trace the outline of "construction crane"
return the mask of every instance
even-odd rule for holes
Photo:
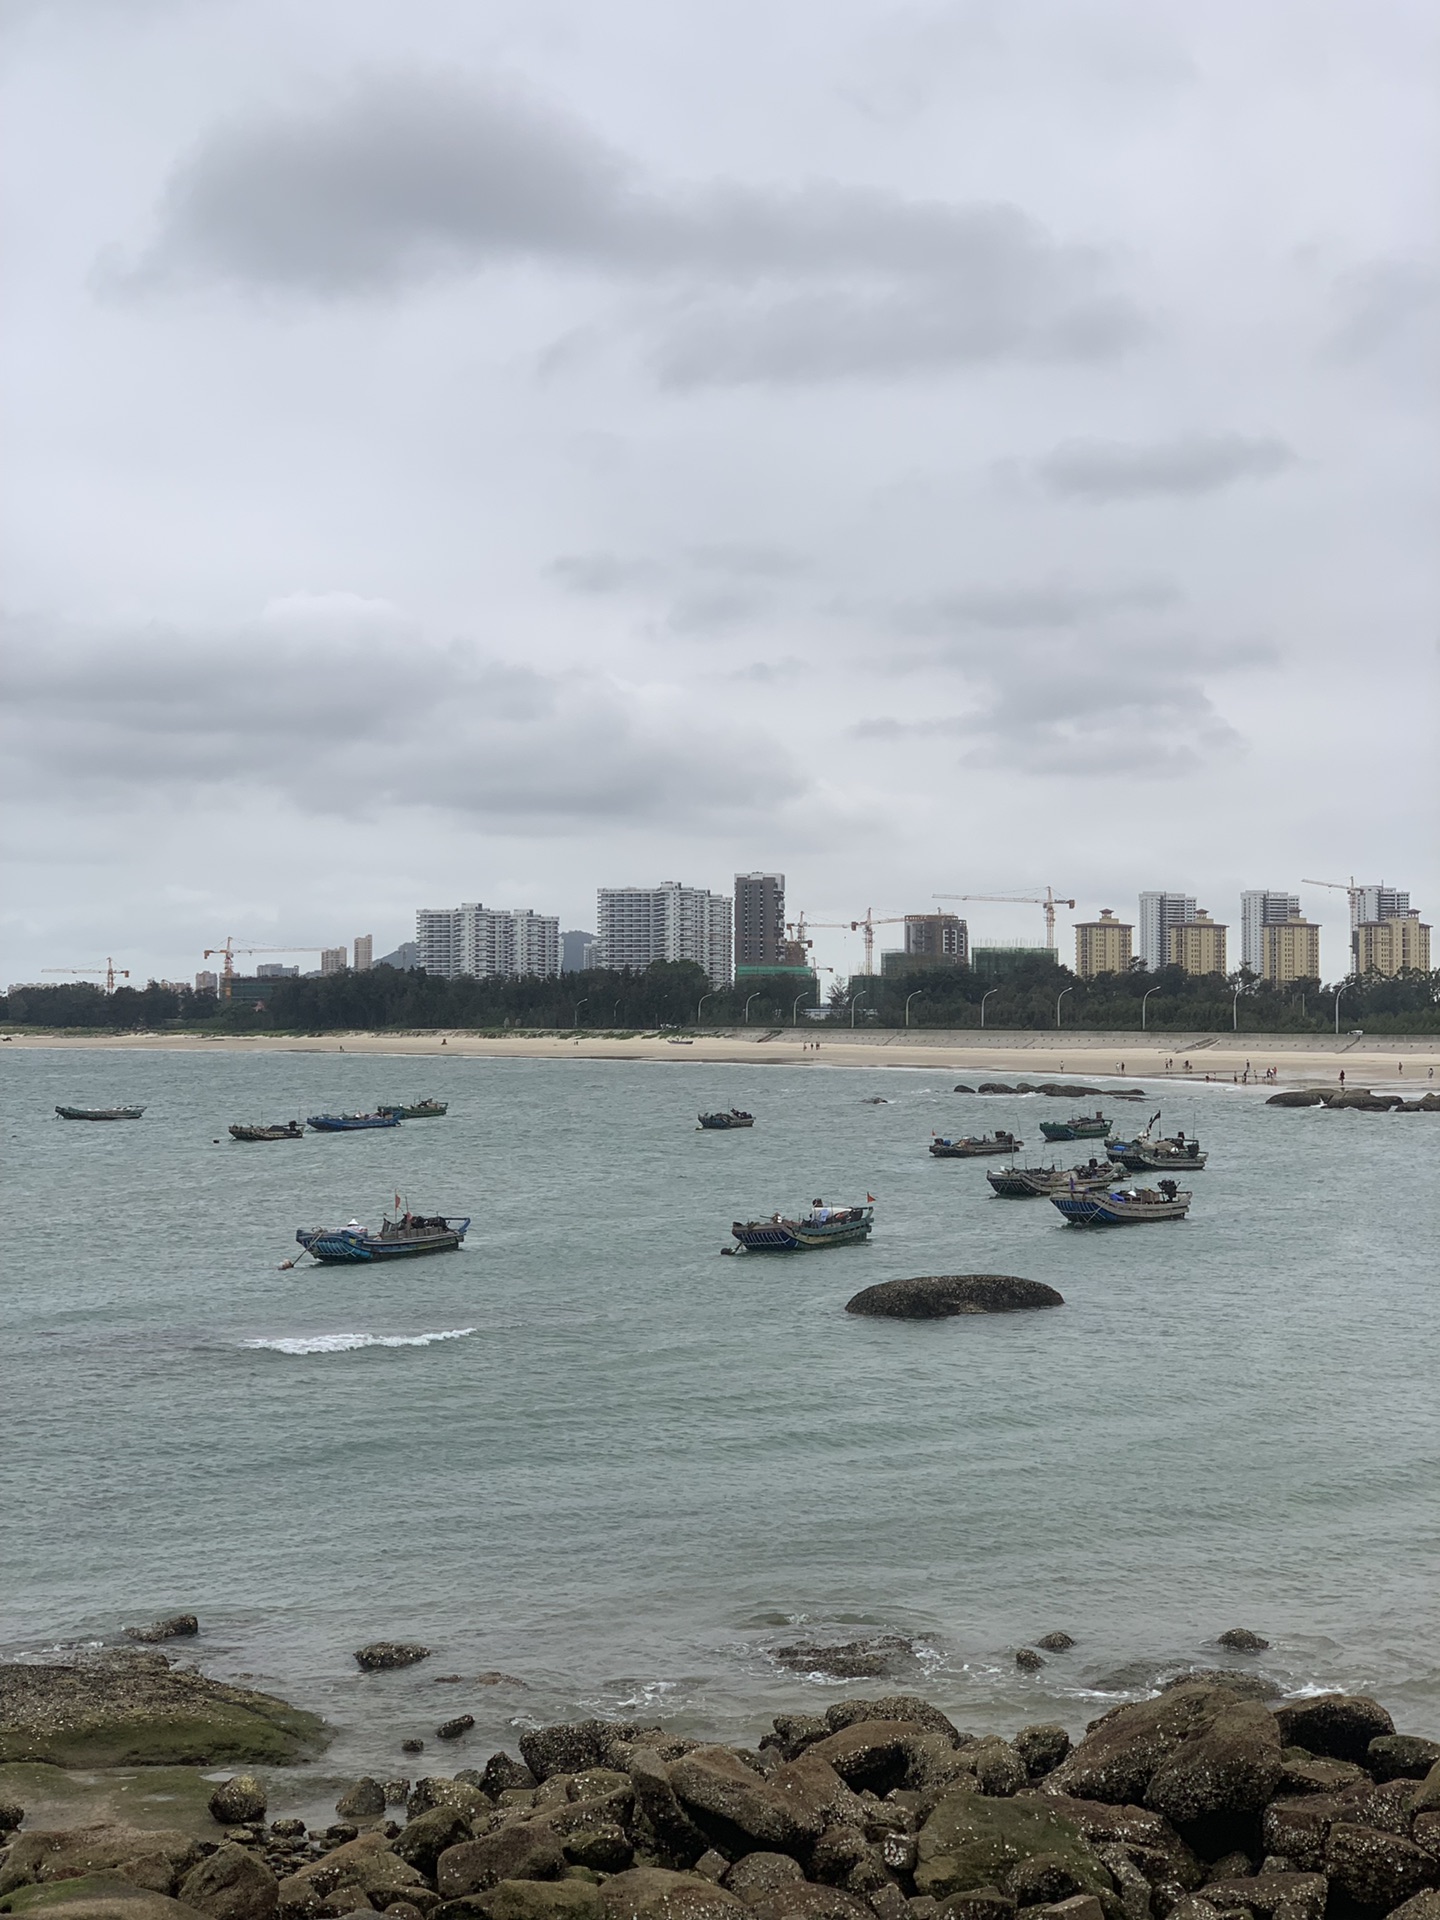
[[[319,947],[297,946],[272,946],[234,947],[233,936],[229,936],[223,946],[204,950],[204,959],[216,956],[223,956],[220,980],[219,997],[228,1001],[232,996],[234,974],[233,959],[236,954],[252,955],[258,953],[320,953],[326,950]]]
[[[1322,887],[1330,890],[1345,891],[1348,895],[1352,928],[1356,922],[1356,899],[1371,888],[1357,884],[1352,877],[1347,883],[1324,882],[1311,879],[1302,879],[1301,884]],[[1377,883],[1377,888],[1383,888],[1384,882]]]
[[[875,918],[872,908],[867,908],[864,918],[840,923],[807,922],[804,915],[786,931],[794,931],[801,945],[810,945],[804,936],[807,925],[836,930],[861,931],[864,937],[864,959],[862,971],[865,976],[874,975],[874,927],[904,922],[906,915]]]
[[[1056,950],[1055,923],[1056,908],[1062,906],[1072,910],[1076,907],[1076,900],[1057,897],[1048,885],[1043,896],[1014,894],[1002,896],[959,895],[939,892],[932,897],[939,899],[1014,904],[1028,904],[1041,906],[1044,910],[1046,926],[1046,945],[1052,952]]]
[[[104,966],[86,967],[60,967],[44,968],[42,972],[65,974],[71,976],[86,974],[103,974],[105,978],[105,993],[114,993],[116,977],[128,980],[130,976],[130,970],[116,968],[112,958],[108,956]]]

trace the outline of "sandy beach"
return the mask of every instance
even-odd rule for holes
[[[1440,1036],[1074,1033],[943,1031],[931,1029],[810,1030],[755,1028],[705,1030],[682,1038],[658,1034],[554,1033],[497,1038],[456,1031],[220,1036],[188,1034],[39,1034],[8,1037],[4,1044],[26,1049],[263,1053],[360,1053],[391,1057],[637,1060],[942,1070],[959,1075],[1089,1080],[1105,1078],[1190,1080],[1263,1082],[1267,1069],[1275,1069],[1274,1086],[1334,1085],[1343,1069],[1347,1086],[1433,1087],[1440,1062]]]

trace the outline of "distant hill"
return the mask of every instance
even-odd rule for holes
[[[400,970],[415,970],[419,965],[419,947],[417,941],[404,942],[392,952],[376,958],[375,965],[387,965]]]

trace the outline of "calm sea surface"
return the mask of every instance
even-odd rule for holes
[[[1215,1661],[1214,1634],[1244,1624],[1272,1639],[1259,1668],[1284,1684],[1373,1690],[1414,1730],[1440,1734],[1440,1118],[1267,1110],[1253,1091],[1195,1085],[1110,1109],[1132,1127],[1163,1103],[1166,1127],[1200,1131],[1211,1156],[1187,1223],[1105,1234],[1068,1230],[1048,1203],[992,1199],[981,1162],[932,1161],[930,1133],[1014,1127],[1048,1161],[1036,1123],[1067,1111],[1059,1101],[955,1095],[941,1071],[546,1062],[4,1051],[0,1066],[5,1155],[0,1652],[31,1655],[183,1607],[200,1613],[207,1670],[247,1675],[327,1714],[341,1731],[326,1767],[397,1770],[399,1738],[470,1711],[478,1728],[445,1759],[463,1765],[532,1723],[596,1713],[663,1717],[681,1730],[754,1738],[773,1712],[821,1708],[842,1693],[916,1687],[974,1729],[1059,1717],[1073,1728],[1176,1663]],[[847,1318],[848,1295],[886,1278],[957,1270],[1010,1272],[1058,1285],[1068,1304],[1044,1313],[904,1325]],[[281,1271],[297,1226],[374,1219],[398,1190],[417,1209],[474,1215],[464,1251],[411,1264]],[[731,1218],[878,1196],[871,1245],[787,1258],[719,1258]],[[450,1117],[386,1132],[237,1146],[225,1126],[425,1094],[449,1099]],[[912,1640],[891,1681],[845,1684],[785,1671],[776,1647],[882,1631]],[[381,1635],[424,1639],[436,1655],[405,1673],[360,1676],[350,1650]],[[148,1103],[141,1123],[90,1127],[53,1118],[54,1104]],[[1016,1673],[1014,1648],[1058,1627],[1079,1643],[1031,1677]],[[753,1133],[701,1134],[696,1109],[735,1103],[756,1111]]]

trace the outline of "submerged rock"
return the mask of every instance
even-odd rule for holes
[[[890,1671],[898,1657],[914,1655],[913,1643],[902,1636],[890,1634],[855,1640],[835,1645],[812,1642],[797,1643],[774,1649],[774,1660],[795,1672],[822,1673],[834,1678],[881,1677]]]
[[[1272,1106],[1291,1108],[1306,1108],[1326,1104],[1326,1095],[1321,1089],[1293,1089],[1276,1093],[1268,1098],[1264,1104]]]
[[[1005,1312],[1064,1305],[1063,1295],[1050,1286],[1014,1276],[974,1274],[924,1277],[880,1283],[858,1292],[846,1305],[846,1313],[871,1316],[922,1319]]]
[[[267,1809],[267,1791],[254,1775],[246,1773],[235,1776],[216,1787],[208,1802],[209,1811],[216,1821],[227,1826],[236,1826],[263,1820]]]
[[[1042,1650],[1050,1652],[1066,1651],[1074,1647],[1077,1641],[1065,1631],[1054,1631],[1038,1638],[1034,1644]]]
[[[421,1644],[390,1641],[376,1641],[356,1650],[353,1657],[362,1670],[368,1672],[402,1668],[419,1662],[429,1657],[431,1650]]]
[[[193,1614],[185,1613],[166,1617],[147,1626],[127,1626],[124,1630],[127,1637],[135,1641],[145,1643],[155,1643],[178,1637],[193,1637],[199,1633],[198,1617]]]
[[[1231,1651],[1263,1651],[1269,1649],[1270,1643],[1265,1638],[1247,1629],[1238,1627],[1226,1630],[1217,1636],[1217,1644]]]

